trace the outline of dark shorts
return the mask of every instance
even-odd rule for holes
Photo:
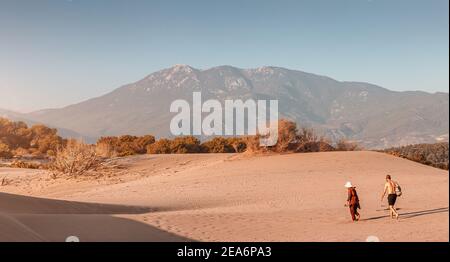
[[[395,194],[389,194],[388,197],[388,204],[391,206],[395,205],[397,197],[397,195]]]

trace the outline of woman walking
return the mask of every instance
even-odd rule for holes
[[[357,221],[360,219],[360,215],[358,211],[360,208],[359,198],[357,193],[356,191],[356,187],[353,186],[351,182],[347,182],[345,185],[345,186],[348,190],[348,195],[346,207],[347,206],[349,207],[351,216],[353,221]]]

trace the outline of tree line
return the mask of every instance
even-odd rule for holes
[[[389,148],[381,151],[389,154],[407,159],[427,165],[447,170],[449,170],[449,142],[440,142],[442,143],[428,144],[420,144],[410,145],[398,147]]]
[[[223,153],[262,152],[312,152],[335,151],[350,151],[359,149],[357,145],[343,140],[333,144],[323,137],[317,135],[313,129],[303,128],[298,128],[295,122],[280,119],[278,131],[278,142],[275,146],[269,147],[259,146],[259,136],[231,137],[216,137],[203,142],[193,136],[182,136],[171,139],[163,138],[157,140],[153,135],[136,136],[126,135],[101,137],[94,146],[98,155],[105,157],[121,157],[140,154],[172,154],[195,153]],[[36,125],[29,127],[23,122],[15,122],[0,117],[0,158],[8,158],[25,156],[36,157],[54,157],[59,150],[67,145],[68,140],[58,136],[56,129],[47,127],[43,125]]]
[[[143,154],[175,154],[198,153],[241,153],[246,152],[254,154],[263,153],[292,153],[338,151],[351,151],[360,149],[356,144],[343,140],[333,144],[323,137],[316,134],[313,129],[297,127],[296,123],[288,120],[280,120],[278,124],[278,137],[277,144],[269,147],[260,145],[261,135],[238,137],[216,137],[204,142],[193,136],[181,136],[170,139],[165,138],[157,139],[153,135],[135,136],[127,135],[102,137],[94,144],[86,144],[81,141],[70,139],[64,139],[56,134],[58,130],[41,125],[36,125],[29,127],[23,122],[14,122],[0,117],[0,158],[13,158],[20,159],[11,163],[11,167],[28,168],[42,168],[51,170],[56,174],[68,174],[72,176],[78,176],[97,169],[101,167],[103,162],[112,158]],[[33,159],[46,159],[46,163],[40,163],[21,161],[26,156]]]
[[[29,128],[25,122],[14,122],[0,117],[0,158],[10,158],[14,156],[22,156],[29,155],[33,157],[38,157],[55,156],[57,149],[64,146],[68,141],[57,135],[57,130],[43,125],[35,125]]]

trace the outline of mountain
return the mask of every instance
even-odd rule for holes
[[[13,120],[21,121],[22,120],[18,120],[23,116],[21,115],[23,114],[12,111],[0,108],[0,117],[1,117]]]
[[[202,101],[212,98],[222,101],[226,99],[278,99],[280,116],[293,120],[302,126],[311,126],[316,128],[322,133],[334,139],[342,137],[357,141],[367,148],[380,148],[415,143],[427,143],[448,140],[449,128],[449,93],[438,93],[432,94],[418,91],[396,92],[368,83],[354,82],[341,82],[328,77],[276,67],[263,67],[255,69],[241,69],[229,66],[221,66],[203,70],[196,69],[186,65],[176,66],[153,73],[139,81],[121,87],[106,95],[60,109],[52,109],[30,113],[25,116],[34,121],[65,128],[90,137],[98,137],[108,135],[130,134],[134,135],[153,134],[157,136],[169,136],[169,122],[175,114],[169,112],[170,104],[177,99],[192,101],[192,91],[202,91]]]

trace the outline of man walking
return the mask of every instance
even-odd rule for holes
[[[386,175],[386,181],[383,194],[381,198],[381,201],[383,201],[385,195],[387,194],[388,203],[390,212],[390,217],[393,218],[399,219],[399,215],[395,207],[395,205],[397,197],[397,189],[400,189],[400,187],[397,183],[393,181],[390,175]]]

